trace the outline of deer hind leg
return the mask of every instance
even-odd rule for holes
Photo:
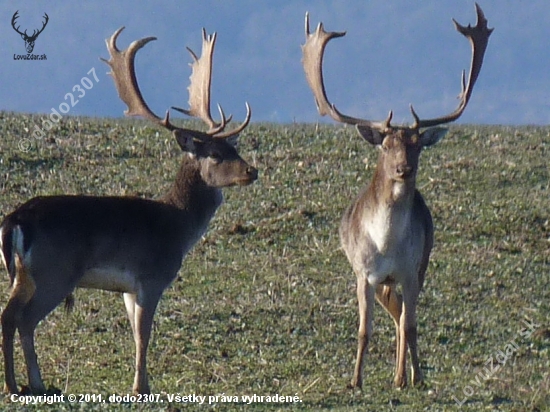
[[[358,345],[354,375],[351,383],[351,387],[362,388],[362,375],[364,363],[364,358],[368,351],[368,343],[372,336],[372,325],[375,289],[371,286],[370,286],[366,277],[359,275],[357,278],[357,293],[359,313]]]
[[[395,373],[395,377],[397,377],[399,366],[399,351],[401,338],[400,329],[400,323],[403,301],[402,296],[396,291],[395,286],[383,285],[378,285],[376,291],[376,299],[393,319],[395,325],[396,335],[396,350]]]
[[[22,315],[23,309],[32,297],[35,292],[36,288],[34,281],[27,272],[19,255],[15,253],[15,275],[13,288],[8,303],[1,316],[2,332],[2,348],[4,356],[4,360],[5,382],[4,391],[13,394],[19,393],[15,378],[14,359],[13,355],[15,330]]]
[[[151,334],[154,314],[163,290],[157,291],[149,289],[145,293],[146,288],[142,287],[141,291],[138,295],[126,293],[124,297],[126,307],[132,328],[136,347],[136,356],[135,365],[136,369],[133,387],[134,394],[146,394],[150,393],[150,389],[148,381],[147,368],[146,362],[147,350]]]
[[[8,303],[1,316],[2,332],[2,349],[4,357],[4,371],[5,377],[4,392],[12,394],[18,394],[18,388],[15,378],[14,361],[14,356],[13,352],[14,348],[14,334],[15,334],[17,318],[24,305],[25,304],[17,299],[13,299],[13,293]]]
[[[27,367],[28,384],[32,393],[35,394],[46,393],[46,389],[42,380],[34,344],[34,331],[38,322],[31,325],[27,324],[24,328],[20,327],[20,335],[21,343]]]
[[[18,328],[22,347],[27,367],[27,372],[30,389],[32,393],[41,394],[47,393],[42,379],[35,349],[34,334],[36,326],[72,292],[74,288],[74,283],[69,282],[70,276],[66,276],[62,271],[56,273],[57,282],[37,283],[36,291],[25,307],[23,308],[21,317],[18,323]],[[53,279],[53,271],[50,277],[44,274],[44,279]],[[68,281],[63,282],[64,278]]]

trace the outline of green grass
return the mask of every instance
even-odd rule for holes
[[[152,392],[209,395],[296,395],[303,401],[298,404],[253,404],[246,409],[277,410],[455,411],[550,411],[550,200],[550,127],[452,126],[444,140],[422,154],[418,185],[432,211],[436,228],[434,249],[418,310],[419,349],[426,387],[393,390],[394,328],[390,318],[376,305],[373,342],[366,362],[363,392],[346,389],[354,367],[357,319],[355,278],[338,242],[338,223],[345,208],[371,177],[377,153],[350,128],[332,126],[253,124],[241,135],[240,154],[260,169],[260,179],[250,187],[225,189],[225,199],[206,235],[185,260],[177,280],[165,293],[158,309],[148,359]],[[66,118],[38,141],[30,133],[42,117],[0,112],[0,208],[3,216],[34,195],[74,194],[159,196],[172,182],[181,154],[170,134],[137,120]],[[45,383],[62,389],[64,393],[127,394],[133,382],[134,345],[121,296],[109,292],[77,290],[75,310],[68,315],[59,307],[37,327],[37,350]],[[488,363],[513,340],[517,344],[506,364],[486,379]],[[26,383],[20,343],[16,345],[17,383]],[[87,404],[80,409],[140,409],[138,404],[123,406]],[[531,336],[521,336],[526,317],[538,325]],[[172,404],[183,410],[210,410],[212,406]],[[236,410],[243,406],[229,403],[215,405],[214,410]],[[3,277],[3,306],[8,298],[8,276]],[[22,138],[31,138],[29,152],[19,150]],[[0,408],[14,410],[7,397]],[[29,410],[50,409],[43,405]],[[466,402],[459,408],[455,399]]]

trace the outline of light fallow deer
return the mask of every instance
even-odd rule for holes
[[[34,334],[37,324],[77,288],[94,288],[122,293],[136,345],[135,377],[133,387],[135,393],[150,392],[146,366],[146,356],[155,310],[163,292],[175,278],[185,256],[206,231],[209,223],[222,201],[222,188],[237,185],[249,185],[257,179],[258,171],[240,157],[234,145],[236,137],[249,123],[251,112],[247,103],[246,120],[234,130],[224,131],[228,121],[220,107],[221,120],[218,124],[210,115],[210,89],[212,58],[216,37],[203,31],[203,47],[200,59],[192,52],[193,61],[189,90],[189,110],[179,110],[202,119],[210,129],[206,132],[177,127],[170,122],[169,113],[162,119],[152,112],[143,99],[135,75],[134,59],[137,52],[155,37],[149,37],[133,42],[125,51],[118,50],[116,43],[122,27],[106,41],[111,60],[103,59],[110,67],[119,96],[128,108],[126,115],[143,117],[171,131],[185,155],[172,186],[158,201],[132,197],[53,196],[36,197],[23,204],[5,218],[0,227],[1,253],[14,289],[1,318],[5,375],[5,391],[18,394],[14,371],[13,344],[15,330],[19,332],[27,368],[30,390],[34,393],[45,393],[35,350]]]
[[[372,334],[372,323],[375,298],[393,318],[396,329],[396,363],[394,384],[398,387],[407,386],[406,363],[407,346],[410,351],[412,366],[412,384],[418,384],[423,380],[417,352],[417,331],[416,314],[417,300],[423,285],[433,243],[433,226],[431,214],[422,196],[415,186],[420,154],[423,147],[434,145],[445,135],[447,129],[435,126],[454,121],[460,117],[467,105],[482,65],[484,55],[492,29],[487,28],[487,21],[480,7],[476,3],[477,23],[475,27],[459,25],[453,18],[456,29],[468,39],[472,46],[472,60],[467,84],[463,71],[460,103],[455,111],[443,117],[421,120],[414,109],[410,107],[415,122],[410,126],[391,126],[392,111],[385,121],[378,122],[351,117],[341,113],[328,101],[323,83],[322,64],[325,46],[331,39],[344,36],[345,32],[326,32],[321,22],[314,33],[310,33],[308,13],[305,21],[306,43],[302,46],[303,56],[303,65],[308,83],[313,92],[319,113],[323,115],[328,115],[338,122],[355,125],[363,138],[381,149],[373,178],[344,213],[339,230],[341,243],[357,277],[357,294],[359,310],[358,344],[354,374],[350,386],[362,388],[362,375],[364,360]],[[400,285],[402,294],[395,289]]]

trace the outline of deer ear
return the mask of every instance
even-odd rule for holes
[[[365,140],[374,145],[381,145],[384,139],[384,136],[377,130],[365,125],[358,125],[356,126],[358,131]]]
[[[235,135],[230,136],[226,138],[225,137],[225,141],[231,145],[232,146],[236,148],[237,146],[239,135],[237,134]]]
[[[438,142],[445,136],[448,131],[448,128],[437,127],[433,127],[428,129],[421,133],[420,138],[420,142],[423,147],[430,146]]]
[[[185,152],[195,153],[195,149],[194,136],[189,133],[184,132],[186,131],[179,129],[175,129],[173,133],[176,140],[181,149]]]

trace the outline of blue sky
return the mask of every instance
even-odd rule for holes
[[[219,103],[238,120],[244,118],[246,100],[253,109],[252,121],[296,122],[316,122],[319,117],[302,71],[300,46],[304,41],[304,13],[309,10],[312,26],[323,20],[327,31],[347,31],[345,38],[333,40],[327,48],[324,71],[328,97],[343,113],[375,120],[383,119],[391,108],[396,123],[412,122],[408,108],[411,102],[421,117],[435,117],[454,110],[460,88],[460,72],[469,67],[470,47],[467,41],[455,31],[451,21],[453,17],[462,24],[475,23],[474,2],[469,0],[426,0],[414,2],[409,0],[296,0],[288,1],[220,0],[143,2],[129,1],[33,1],[0,2],[0,110],[48,114],[71,97],[66,97],[92,67],[100,80],[68,111],[70,115],[120,117],[125,107],[117,96],[106,65],[97,58],[108,56],[104,40],[122,25],[127,27],[119,38],[119,47],[124,48],[135,39],[150,36],[158,37],[137,54],[136,71],[145,99],[159,116],[171,105],[186,107],[190,57],[185,45],[200,53],[202,27],[218,34],[213,69],[212,104]],[[494,124],[550,124],[550,7],[547,0],[479,0],[491,27],[496,28],[490,39],[483,68],[469,105],[461,119],[461,123]],[[41,26],[43,13],[49,14],[49,24],[36,40],[34,54],[47,54],[46,61],[14,61],[14,54],[25,54],[24,42],[11,26],[11,19],[17,9],[19,13],[18,23],[30,33]]]

